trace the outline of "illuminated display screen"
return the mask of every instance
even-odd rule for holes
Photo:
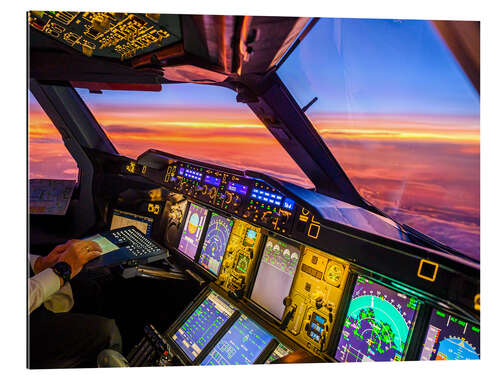
[[[358,276],[352,295],[342,333],[335,356],[338,361],[345,362],[384,361],[402,361],[408,338],[415,318],[418,302],[413,298],[385,287],[361,276]]]
[[[110,230],[121,228],[129,226],[134,226],[145,235],[149,237],[151,234],[152,225],[154,220],[151,218],[138,215],[118,210],[114,210],[111,223]]]
[[[274,337],[250,319],[242,314],[239,318],[226,333],[201,363],[201,365],[237,365],[250,364],[254,363],[262,352]]]
[[[281,343],[278,344],[280,345],[278,345],[267,359],[265,363],[266,364],[268,364],[291,353],[292,351]]]
[[[196,359],[200,353],[228,320],[235,311],[234,307],[215,292],[211,291],[204,301],[200,304],[186,321],[182,325],[171,337],[187,356],[192,360]]]
[[[215,213],[213,213],[210,219],[204,243],[200,254],[199,263],[201,265],[206,269],[215,275],[217,275],[223,259],[226,248],[233,225],[233,220],[219,215]]]
[[[284,208],[289,210],[293,210],[295,202],[291,199],[289,198],[285,198],[283,205]]]
[[[221,179],[219,178],[208,175],[206,175],[204,181],[204,182],[218,187],[220,185]]]
[[[268,237],[259,267],[252,292],[251,299],[274,315],[276,318],[281,319],[284,310],[283,299],[289,295],[290,290],[301,253],[297,247],[288,244],[272,237]]]
[[[246,195],[247,194],[248,186],[232,182],[229,182],[228,185],[227,190],[238,193],[244,195]]]
[[[203,229],[208,210],[195,204],[191,204],[188,213],[178,248],[178,250],[187,256],[191,259],[195,257],[200,239]]]
[[[251,229],[247,229],[243,243],[244,247],[245,246],[253,247],[255,244],[257,236],[257,232],[255,230]]]
[[[278,194],[267,191],[254,188],[252,191],[251,197],[257,200],[272,204],[276,206],[280,206],[283,196]]]
[[[248,269],[249,261],[250,263],[250,258],[247,256],[243,254],[240,254],[238,259],[237,266],[236,265],[237,270],[241,272],[242,273],[247,273]]]
[[[445,312],[433,308],[420,358],[420,360],[476,360],[480,359],[480,328],[472,324]]]
[[[189,169],[186,169],[184,175],[186,177],[197,181],[201,181],[202,175],[202,173],[200,172]]]
[[[326,319],[316,313],[313,313],[312,316],[310,324],[309,323],[310,329],[308,334],[310,338],[311,338],[317,342],[320,342],[321,338],[321,336],[325,330]]]
[[[105,237],[99,234],[98,234],[85,238],[81,239],[83,240],[92,241],[98,244],[102,251],[101,255],[107,254],[108,253],[119,249],[119,247],[115,244]]]

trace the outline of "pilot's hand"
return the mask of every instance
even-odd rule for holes
[[[43,257],[39,257],[36,261],[33,268],[34,273],[37,274],[48,268],[54,266],[57,262],[61,254],[64,253],[71,244],[78,240],[70,240],[65,243],[57,246],[47,255]]]
[[[75,277],[82,269],[85,264],[91,260],[101,255],[102,251],[99,245],[93,241],[83,240],[76,240],[71,243],[63,253],[58,257],[58,262],[65,262],[70,266],[72,271],[71,275],[71,279]]]

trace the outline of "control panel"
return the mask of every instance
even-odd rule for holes
[[[472,352],[471,358],[479,357],[479,347],[475,336],[479,331],[478,322],[465,314],[460,318],[452,317],[471,329],[442,342],[444,350],[434,348],[438,331],[452,330],[449,322],[429,322],[430,307],[420,312],[421,304],[448,306],[449,311],[455,312],[439,294],[432,294],[446,270],[433,260],[415,257],[400,259],[401,252],[390,252],[391,264],[404,265],[406,260],[413,262],[410,270],[418,279],[418,285],[405,279],[402,269],[388,271],[382,257],[376,263],[374,258],[387,253],[378,250],[363,259],[373,262],[369,266],[359,261],[367,250],[367,244],[348,239],[342,233],[349,230],[338,226],[343,222],[324,218],[352,214],[343,206],[330,206],[314,191],[303,192],[286,184],[260,174],[233,170],[153,152],[158,158],[143,159],[150,164],[126,168],[131,173],[137,173],[158,182],[172,194],[179,195],[184,201],[184,208],[176,217],[176,233],[180,233],[180,241],[170,240],[171,247],[184,256],[178,258],[211,280],[216,279],[214,286],[233,304],[248,310],[250,316],[259,318],[266,323],[266,328],[273,327],[275,338],[297,344],[310,354],[329,361],[395,361],[416,359],[421,352],[421,359],[469,358],[462,350],[462,343],[477,350],[477,356]],[[213,343],[194,359],[184,352],[185,361],[200,364],[233,364],[227,351],[241,335],[242,327],[254,327],[244,320],[234,323],[234,330],[225,325],[221,333],[213,337]],[[287,350],[274,342],[271,346],[261,341],[250,360],[236,359],[236,363],[262,363],[268,359],[286,355]],[[425,345],[419,352],[424,334],[412,334],[416,324],[420,327],[430,326]],[[453,355],[444,353],[450,343],[458,347]],[[429,293],[423,301],[419,288]],[[426,264],[433,266],[429,272],[424,272]],[[370,276],[364,276],[365,270],[372,270]],[[439,356],[433,356],[434,350],[441,350]],[[352,290],[351,299],[344,293]],[[224,338],[223,331],[231,335]],[[378,273],[377,264],[383,271]]]
[[[349,268],[348,263],[316,249],[306,247],[296,273],[295,280],[290,295],[285,300],[286,309],[284,322],[289,322],[286,326],[287,332],[304,346],[316,352],[322,352],[326,350],[326,345],[329,341],[333,330],[333,325],[345,285]]]
[[[248,280],[254,265],[262,235],[260,228],[244,222],[240,220],[235,220],[234,226],[227,246],[220,273],[216,283],[236,298],[241,298],[248,285]]]
[[[219,169],[215,169],[186,162],[170,160],[170,164],[167,168],[161,182],[172,190],[226,211],[254,224],[263,226],[278,233],[285,234],[290,233],[294,215],[297,205],[295,201],[277,188],[262,180],[242,176],[240,171],[229,172]]]

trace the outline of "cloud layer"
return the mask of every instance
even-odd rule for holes
[[[372,118],[336,116],[335,120],[320,118],[313,120],[321,135],[356,187],[366,199],[397,219],[479,260],[480,215],[479,210],[479,128],[476,118],[437,119],[433,118]],[[291,158],[253,114],[201,108],[190,109],[160,109],[153,107],[147,110],[130,108],[92,108],[97,119],[120,153],[134,158],[151,147],[178,155],[244,170],[249,169],[260,171],[310,188],[312,184]],[[30,112],[29,143],[30,178],[76,178],[77,167],[48,118],[33,106]]]

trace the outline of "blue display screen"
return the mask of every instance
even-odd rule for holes
[[[283,205],[284,208],[289,210],[293,210],[295,202],[291,199],[289,198],[285,198]]]
[[[198,181],[201,181],[202,175],[202,173],[200,172],[189,169],[186,169],[184,173],[184,176],[191,179]],[[181,174],[180,172],[179,170],[179,174]]]
[[[200,304],[186,321],[182,325],[172,337],[172,338],[187,356],[192,360],[196,359],[201,352],[220,329],[228,320],[235,311],[234,307],[215,292],[211,291],[204,301]]]
[[[262,201],[266,203],[272,204],[276,206],[281,206],[281,204],[283,196],[278,194],[263,190],[254,188],[252,191],[251,197],[257,200]]]
[[[233,225],[233,220],[226,218],[215,213],[212,214],[206,234],[199,260],[199,264],[215,275],[217,275],[223,259],[226,248]]]
[[[425,339],[420,357],[420,360],[480,360],[480,327],[448,313],[437,309],[433,309],[431,315]]]
[[[204,359],[200,365],[233,365],[250,364],[254,363],[262,352],[274,337],[246,316],[242,314],[239,318]]]
[[[185,168],[180,168],[178,174],[179,175],[183,176],[185,171]]]
[[[248,187],[245,185],[240,184],[232,182],[229,182],[227,189],[230,191],[234,192],[244,195],[248,194],[247,193]]]
[[[213,176],[207,175],[206,174],[204,181],[204,182],[218,187],[220,185],[221,179]]]

